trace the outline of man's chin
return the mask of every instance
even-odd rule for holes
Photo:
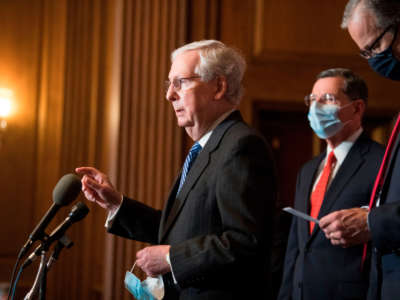
[[[177,122],[178,127],[186,127],[186,123],[184,122],[179,121],[179,118]]]
[[[178,128],[179,127],[192,127],[194,125],[193,122],[191,122],[185,119],[180,119],[178,116],[177,121]]]

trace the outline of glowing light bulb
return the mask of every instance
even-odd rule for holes
[[[10,114],[11,108],[11,104],[9,100],[10,99],[0,98],[0,117],[6,117]]]
[[[11,111],[11,99],[13,94],[11,90],[0,88],[0,118],[3,118],[8,117]]]

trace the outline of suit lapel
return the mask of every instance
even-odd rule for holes
[[[206,149],[203,149],[199,154],[192,167],[189,171],[186,178],[184,183],[179,193],[176,198],[171,195],[171,199],[173,199],[171,204],[171,208],[168,214],[169,215],[165,214],[164,218],[165,222],[165,226],[163,228],[161,233],[160,240],[162,240],[165,235],[168,231],[178,215],[182,208],[185,202],[190,191],[200,176],[204,171],[208,164],[209,160],[209,153],[202,152]]]
[[[341,194],[343,190],[348,184],[365,160],[364,157],[365,153],[369,151],[369,147],[365,142],[364,144],[365,138],[363,134],[355,143],[350,150],[337,173],[335,177],[331,183],[327,191],[320,210],[318,217],[318,219],[327,214],[331,211],[334,204],[339,199]],[[311,236],[312,237],[320,230],[319,226],[315,226]]]
[[[177,190],[176,186],[180,176],[178,178],[170,194],[168,202],[163,212],[160,226],[159,237],[160,243],[165,236],[181,211],[192,189],[209,164],[210,158],[212,154],[218,147],[222,138],[228,129],[234,124],[242,120],[241,116],[239,111],[234,111],[212,131],[213,132],[205,146],[199,154],[188,173],[184,183],[178,195],[175,196]]]
[[[319,218],[330,212],[331,209],[335,202],[340,196],[340,195],[351,179],[365,161],[364,156],[370,147],[363,142],[364,138],[360,137],[355,143],[349,152],[339,169],[328,190],[323,203],[319,214]]]

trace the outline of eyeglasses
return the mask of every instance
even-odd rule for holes
[[[306,96],[305,97],[304,99],[306,106],[310,106],[314,101],[318,101],[323,104],[340,105],[340,101],[335,97],[335,95],[328,93],[324,93],[326,94],[322,94],[319,98],[318,96],[314,94],[310,94]]]
[[[168,90],[172,83],[172,85],[175,91],[178,91],[185,87],[186,84],[193,80],[202,77],[201,76],[196,76],[198,75],[189,77],[174,78],[172,81],[168,80],[165,81],[165,88],[167,92]]]
[[[371,45],[366,47],[364,50],[360,50],[360,56],[366,59],[369,59],[377,55],[377,54],[381,52],[382,51],[377,51],[379,50],[380,42],[387,32],[395,27],[395,25],[391,24],[379,35]],[[397,27],[391,43],[389,46],[390,47],[393,43],[395,39],[395,37],[397,33]]]

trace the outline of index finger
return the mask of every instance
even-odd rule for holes
[[[91,167],[77,167],[76,169],[75,167],[75,172],[80,175],[88,175],[92,177],[94,177],[101,172],[95,168]]]

